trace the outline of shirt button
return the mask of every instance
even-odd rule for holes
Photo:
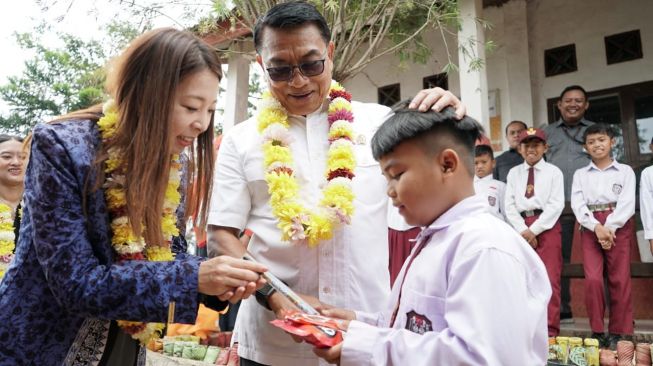
[[[330,293],[331,290],[330,287],[323,287],[323,292],[327,294]]]
[[[329,252],[331,251],[325,251],[321,254],[325,257],[329,257],[331,253]]]

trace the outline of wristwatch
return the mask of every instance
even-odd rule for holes
[[[262,306],[269,310],[272,310],[269,304],[268,300],[271,295],[277,291],[268,283],[265,284],[265,285],[256,291],[255,297],[258,303]]]

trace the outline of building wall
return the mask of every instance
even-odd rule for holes
[[[497,110],[500,115],[501,129],[511,120],[520,119],[531,125],[539,126],[547,123],[546,100],[558,95],[566,85],[581,84],[589,91],[630,84],[653,79],[653,24],[649,19],[653,11],[653,1],[649,0],[512,0],[502,6],[485,8],[483,18],[492,24],[492,28],[486,31],[486,40],[491,40],[497,45],[493,52],[488,53],[486,67],[489,91],[493,91],[499,96]],[[435,32],[425,38],[434,51],[427,65],[414,64],[401,68],[396,57],[391,55],[375,60],[364,72],[344,83],[358,101],[377,102],[377,88],[400,82],[402,99],[414,95],[422,86],[422,77],[439,73],[447,62],[446,51],[439,32]],[[635,29],[640,29],[644,58],[608,66],[605,58],[604,37],[610,35]],[[551,77],[544,77],[544,50],[571,43],[576,45],[578,71]],[[449,88],[455,95],[461,95],[457,73],[449,75]],[[457,62],[457,45],[455,37],[448,36],[447,41],[453,62]]]

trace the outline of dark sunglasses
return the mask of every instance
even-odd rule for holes
[[[297,65],[289,65],[285,66],[273,67],[265,68],[271,80],[276,81],[288,81],[292,79],[295,68],[299,69],[300,73],[306,77],[310,77],[320,75],[324,70],[324,65],[326,58],[319,60],[304,62]]]

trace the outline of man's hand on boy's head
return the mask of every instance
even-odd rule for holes
[[[314,348],[313,351],[318,357],[323,358],[327,362],[331,364],[335,364],[340,365],[340,358],[342,350],[342,342],[330,348]]]
[[[451,92],[438,87],[429,89],[424,89],[417,93],[410,103],[409,108],[418,110],[424,112],[430,109],[438,112],[449,106],[453,107],[455,110],[456,119],[462,119],[466,113],[466,106]]]

